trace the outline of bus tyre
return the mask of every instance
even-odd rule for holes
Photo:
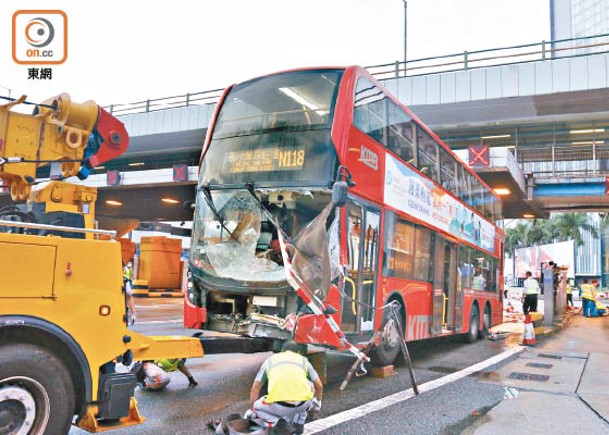
[[[478,338],[480,326],[479,311],[477,306],[473,306],[471,310],[469,323],[468,332],[465,337],[466,342],[471,343],[475,342]]]
[[[0,434],[65,434],[69,432],[74,413],[75,403],[73,383],[65,366],[54,356],[42,347],[28,344],[11,344],[7,346],[0,347]]]
[[[404,338],[400,336],[399,328],[389,310],[384,310],[382,322],[386,324],[385,325],[381,334],[379,345],[373,348],[370,355],[371,361],[373,365],[381,366],[385,366],[393,364],[401,349],[401,341]]]

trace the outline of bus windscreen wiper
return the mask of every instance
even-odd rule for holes
[[[207,204],[210,209],[220,224],[228,233],[232,238],[232,232],[225,226],[224,222],[224,218],[220,215],[215,206],[210,190],[209,185],[205,184],[200,186]]]

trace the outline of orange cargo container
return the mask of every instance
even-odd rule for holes
[[[129,261],[133,260],[135,255],[136,249],[135,243],[128,239],[124,238],[118,238],[118,240],[121,245],[121,249],[122,259],[123,265]]]
[[[181,287],[181,240],[168,238],[163,236],[155,236],[151,237],[142,237],[140,243],[139,266],[138,279],[148,281],[150,289],[173,289]]]

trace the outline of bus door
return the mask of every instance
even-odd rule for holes
[[[436,335],[454,330],[454,315],[456,296],[456,277],[457,257],[456,245],[439,234],[435,234],[434,261],[433,290],[432,323],[431,334]]]
[[[360,335],[370,335],[373,330],[374,311],[377,280],[376,276],[378,267],[380,224],[380,212],[375,208],[350,200],[347,205],[346,211],[347,215],[346,223],[347,251],[348,264],[345,276],[344,294],[342,298],[342,312],[341,316],[342,328],[345,333],[356,333]]]

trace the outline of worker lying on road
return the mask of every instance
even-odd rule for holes
[[[304,429],[304,425],[309,411],[320,411],[323,391],[323,385],[317,373],[307,359],[298,353],[300,346],[292,341],[287,341],[283,347],[283,351],[268,358],[262,365],[253,383],[250,393],[250,409],[245,415],[261,427],[273,428],[275,433],[283,433],[289,425],[293,425],[293,433],[302,434]],[[261,389],[265,382],[268,382],[268,395],[259,398]]]
[[[140,363],[136,363],[132,369],[136,374],[138,382],[145,388],[149,390],[159,390],[167,386],[170,381],[170,377],[168,373],[178,370],[184,374],[188,379],[190,388],[198,385],[191,373],[185,365],[186,359],[181,357],[180,359],[162,359],[153,361],[145,361]]]

